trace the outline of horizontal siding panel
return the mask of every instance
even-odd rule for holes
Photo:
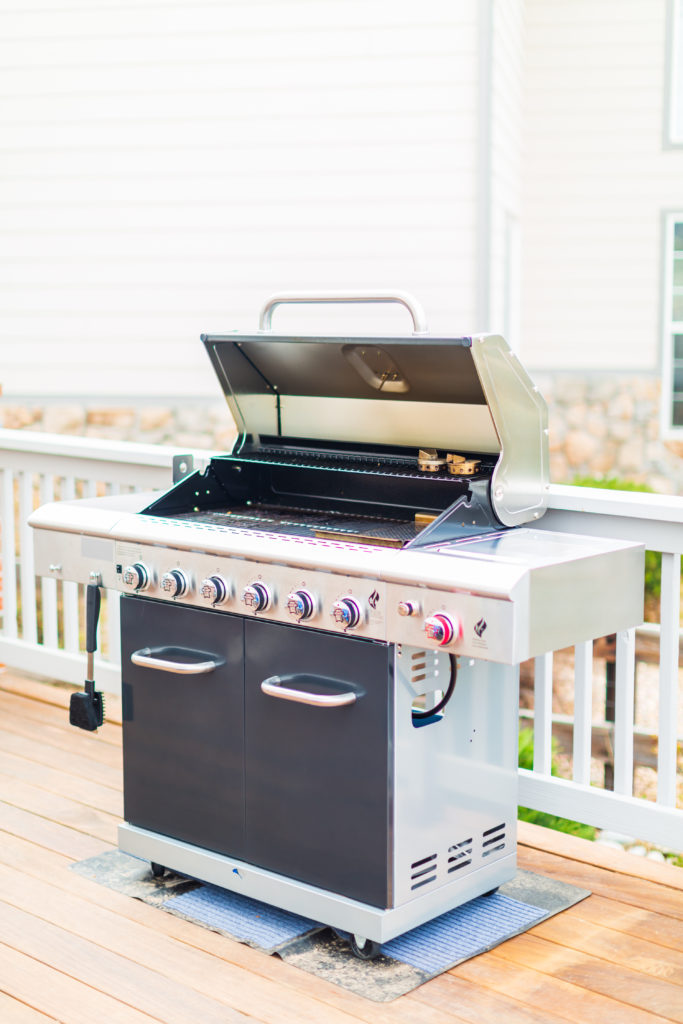
[[[545,27],[553,30],[569,28],[579,20],[590,31],[594,26],[603,24],[607,29],[621,18],[630,25],[638,25],[652,20],[652,8],[664,4],[665,0],[601,0],[553,0],[549,5],[548,0],[526,0],[529,27]]]
[[[252,147],[264,156],[298,146],[312,154],[322,147],[369,147],[370,154],[376,146],[401,147],[409,145],[417,149],[440,140],[446,147],[451,139],[463,146],[472,143],[475,137],[472,113],[463,108],[456,117],[428,111],[409,113],[396,109],[380,118],[371,116],[323,118],[315,122],[315,146],[312,145],[312,120],[292,113],[285,119],[264,113],[258,118],[244,118],[238,109],[212,123],[187,121],[179,125],[171,120],[156,122],[90,124],[86,136],[81,125],[13,125],[11,133],[7,130],[0,133],[0,152],[11,154],[25,151],[30,159],[55,152],[63,155],[65,159],[80,160],[81,154],[95,153],[134,156],[143,172],[149,154],[156,152],[174,154],[180,151],[195,154],[198,163],[212,159],[229,148]]]
[[[41,153],[39,160],[32,151],[4,152],[0,160],[0,182],[20,178],[30,183],[40,196],[41,182],[68,178],[77,180],[90,178],[131,180],[167,177],[178,179],[223,176],[224,182],[233,176],[258,175],[264,177],[277,168],[278,176],[348,174],[356,176],[380,173],[397,177],[419,173],[433,174],[440,172],[473,179],[472,156],[474,138],[462,132],[458,142],[455,129],[447,141],[440,139],[421,139],[419,148],[406,140],[392,144],[334,145],[314,149],[298,144],[279,146],[276,155],[271,147],[255,148],[243,144],[203,150],[151,150],[145,156],[144,165],[140,166],[139,156],[129,151],[85,150],[78,154],[56,150]],[[0,206],[4,201],[4,189],[0,187]]]
[[[186,177],[143,178],[131,179],[98,177],[50,178],[33,182],[17,178],[5,179],[2,185],[3,202],[10,204],[27,202],[38,198],[42,203],[105,202],[182,202],[201,194],[204,202],[221,202],[229,189],[233,201],[237,206],[241,201],[258,202],[259,190],[268,196],[269,204],[284,205],[343,202],[348,203],[368,201],[385,203],[408,198],[418,190],[437,191],[446,198],[452,185],[447,167],[415,169],[412,174],[405,171],[395,175],[379,173],[360,173],[339,175],[335,170],[327,174],[307,173],[246,175],[231,173]]]
[[[227,30],[191,31],[165,35],[163,30],[148,34],[103,33],[55,38],[36,36],[12,38],[5,33],[0,39],[0,65],[7,67],[37,68],[76,65],[97,67],[100,63],[123,67],[129,64],[145,65],[241,60],[250,57],[264,65],[286,51],[289,56],[303,60],[324,55],[350,58],[359,53],[375,54],[379,59],[385,55],[422,53],[428,56],[454,51],[471,52],[470,41],[463,38],[462,25],[456,22],[427,27],[419,20],[409,26],[397,27],[391,21],[378,19],[374,24],[360,23],[333,24],[321,29],[310,24],[305,31],[282,31],[265,25],[250,32]]]
[[[473,6],[468,0],[423,0],[418,12],[413,4],[399,2],[390,5],[384,0],[327,0],[322,4],[315,0],[280,2],[253,0],[246,4],[231,2],[202,4],[150,3],[121,0],[35,0],[23,4],[2,0],[0,14],[12,38],[33,38],[40,34],[56,38],[63,36],[86,36],[102,33],[115,36],[124,34],[124,26],[141,35],[177,34],[181,35],[218,32],[307,32],[314,25],[336,28],[341,24],[381,28],[390,14],[392,25],[410,27],[417,25],[441,26],[473,19]]]
[[[41,250],[36,247],[36,235],[84,238],[83,245],[92,246],[92,236],[109,236],[112,241],[118,235],[141,235],[132,239],[135,243],[148,236],[156,247],[155,236],[162,236],[162,244],[172,235],[183,236],[180,241],[191,241],[184,236],[194,232],[199,245],[204,232],[209,237],[226,231],[241,232],[240,241],[257,235],[266,243],[268,235],[288,241],[296,230],[324,234],[333,228],[335,232],[416,230],[441,227],[445,239],[451,237],[458,228],[473,226],[473,208],[474,182],[470,180],[458,185],[454,183],[446,199],[420,197],[404,204],[357,202],[352,207],[339,201],[324,208],[324,221],[319,206],[307,205],[300,209],[290,205],[278,205],[256,195],[238,205],[219,203],[214,204],[198,202],[172,204],[154,203],[72,203],[51,206],[37,201],[23,206],[0,206],[0,234],[11,237],[12,250],[5,255],[14,262],[22,235],[29,237],[30,253],[34,260],[41,260]],[[127,251],[134,262],[141,254],[131,246]],[[237,249],[237,238],[233,235],[230,240]],[[107,252],[111,242],[105,238]]]
[[[242,92],[238,89],[225,96],[217,95],[210,97],[205,94],[162,97],[142,95],[139,99],[134,94],[110,96],[104,94],[74,97],[63,103],[61,97],[19,101],[5,108],[0,120],[4,131],[10,131],[14,123],[20,126],[32,120],[57,126],[63,121],[85,125],[123,119],[133,122],[165,122],[177,124],[196,118],[201,122],[220,124],[222,120],[230,121],[232,110],[240,121],[266,113],[268,117],[353,116],[358,115],[367,116],[401,111],[401,115],[424,111],[453,111],[453,99],[449,91],[430,84],[412,83],[378,86],[369,91],[367,87],[350,87],[342,81],[328,86],[315,81],[300,89],[280,87],[277,82],[271,81],[269,86],[261,85],[260,89]]]
[[[143,64],[126,67],[123,83],[120,68],[108,64],[86,67],[0,68],[0,96],[27,104],[49,103],[57,110],[90,97],[99,102],[119,96],[124,104],[131,96],[151,104],[155,97],[174,97],[174,104],[217,94],[221,97],[249,89],[261,92],[272,87],[273,82],[283,89],[302,90],[313,87],[343,87],[353,90],[391,84],[440,85],[449,83],[458,87],[472,80],[476,70],[476,60],[471,48],[456,54],[450,45],[439,54],[430,54],[428,61],[411,51],[379,57],[372,53],[346,57],[309,55],[307,59],[279,54],[268,61],[266,82],[263,63],[248,56],[227,60],[189,64],[170,62],[166,65]]]
[[[440,197],[419,197],[398,206],[365,201],[349,205],[338,201],[331,207],[326,207],[324,221],[318,207],[309,204],[301,208],[275,204],[257,196],[240,204],[187,202],[181,203],[76,203],[49,205],[40,202],[0,207],[0,238],[7,233],[15,247],[19,234],[26,233],[34,237],[33,260],[41,260],[41,251],[34,246],[36,233],[47,237],[63,233],[70,237],[120,234],[132,231],[168,234],[196,231],[214,234],[226,231],[245,231],[248,235],[259,233],[261,238],[284,231],[288,239],[295,230],[322,232],[333,230],[416,228],[441,227],[444,238],[449,238],[458,226],[468,228],[474,224],[471,202],[474,195],[474,180],[470,178],[452,186],[446,202]],[[130,251],[129,258],[135,262],[136,252]],[[6,254],[13,261],[15,252]],[[461,196],[465,210],[460,208]]]

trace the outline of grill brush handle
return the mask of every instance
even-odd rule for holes
[[[92,582],[87,585],[86,594],[86,641],[87,663],[85,685],[85,690],[71,694],[69,708],[69,721],[71,725],[89,731],[95,731],[104,723],[104,697],[96,688],[94,678],[94,655],[97,648],[97,629],[100,609],[101,597],[99,581],[101,577],[96,573],[91,573]]]
[[[189,675],[198,675],[212,672],[222,664],[224,660],[211,657],[203,652],[198,652],[187,649],[167,647],[160,648],[144,648],[131,653],[131,662],[138,666],[171,673]],[[174,660],[171,655],[178,655],[187,660]]]
[[[316,707],[329,708],[336,708],[350,705],[356,702],[358,695],[354,690],[343,689],[336,693],[322,694],[283,685],[285,681],[296,680],[296,675],[285,680],[278,676],[272,676],[261,682],[261,691],[268,696],[297,703],[301,703]]]
[[[414,335],[423,335],[428,333],[426,316],[419,302],[408,293],[401,291],[363,291],[355,293],[340,292],[288,292],[278,293],[270,297],[263,306],[259,319],[259,331],[266,332],[272,330],[272,315],[277,306],[287,304],[357,304],[396,303],[404,306],[412,316]]]

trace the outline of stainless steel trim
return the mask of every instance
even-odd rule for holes
[[[375,303],[397,303],[403,305],[409,312],[413,321],[414,335],[428,334],[426,316],[420,303],[411,294],[401,291],[362,291],[355,293],[341,292],[283,292],[272,295],[263,306],[259,318],[259,331],[267,332],[272,329],[272,315],[277,306],[285,304],[329,304],[333,303],[352,304]]]
[[[353,691],[346,691],[335,694],[316,694],[282,686],[282,682],[279,676],[273,676],[261,682],[261,689],[264,694],[281,699],[313,706],[331,708],[345,706],[355,703],[358,695]]]
[[[167,660],[157,656],[151,648],[144,648],[131,653],[131,662],[138,666],[178,674],[193,675],[206,674],[216,669],[221,664],[220,660],[209,660],[198,662],[179,662]],[[161,652],[168,649],[160,648]]]
[[[548,503],[549,479],[548,417],[545,402],[515,355],[500,336],[483,335],[473,339],[472,356],[500,444],[500,457],[493,471],[490,486],[491,500],[496,517],[506,526],[515,526],[541,518]]]

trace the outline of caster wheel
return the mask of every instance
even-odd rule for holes
[[[151,862],[150,865],[152,874],[154,878],[160,878],[164,876],[166,870],[165,867],[155,862]]]
[[[365,960],[372,960],[379,956],[381,952],[381,946],[379,943],[354,934],[352,934],[349,940],[350,947],[353,953],[358,959]]]

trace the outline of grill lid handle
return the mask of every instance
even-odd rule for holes
[[[272,315],[277,306],[288,304],[335,304],[396,303],[404,306],[412,316],[414,335],[424,335],[428,333],[426,316],[420,303],[409,293],[401,291],[364,291],[349,293],[341,291],[325,293],[313,292],[284,292],[273,295],[264,304],[259,317],[259,331],[268,332],[272,330]]]

